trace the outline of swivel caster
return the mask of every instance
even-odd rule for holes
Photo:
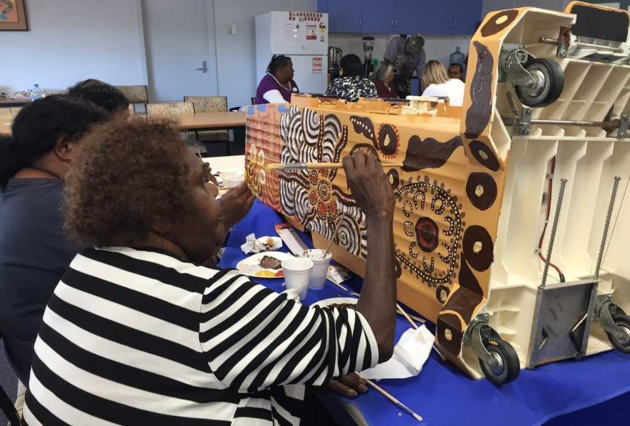
[[[618,351],[625,354],[630,354],[630,319],[620,307],[619,307],[607,299],[602,301],[596,308],[599,321],[602,327],[606,332],[608,339],[613,347]]]
[[[560,96],[564,87],[564,74],[562,69],[558,63],[551,59],[535,58],[530,58],[524,66],[525,70],[533,76],[535,83],[529,87],[515,86],[516,93],[520,101],[525,105],[534,108],[547,106],[555,102]]]
[[[486,322],[482,316],[474,320],[469,327],[470,332],[469,337],[469,341],[472,346],[473,350],[479,359],[479,363],[482,371],[488,380],[495,385],[499,386],[514,381],[518,376],[520,372],[520,362],[517,353],[511,345],[502,339],[496,331]]]

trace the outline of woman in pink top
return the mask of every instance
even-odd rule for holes
[[[290,57],[283,55],[274,55],[267,69],[267,74],[260,82],[258,86],[255,101],[256,104],[278,103],[289,103],[291,100],[291,95],[299,92],[297,84],[293,81],[294,73],[292,62]]]

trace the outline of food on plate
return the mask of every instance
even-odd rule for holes
[[[254,274],[256,277],[263,278],[283,278],[284,276],[284,271],[282,270],[276,271],[278,272],[274,272],[267,270],[261,270],[263,271],[259,271]]]
[[[331,309],[338,308],[356,309],[356,304],[348,303],[337,303],[333,304],[326,306]]]
[[[266,269],[278,270],[282,268],[281,267],[282,262],[278,259],[274,257],[269,256],[265,256],[261,259],[260,264],[259,264],[261,268]]]

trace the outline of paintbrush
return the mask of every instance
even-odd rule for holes
[[[365,379],[368,385],[369,385],[384,396],[393,403],[399,408],[416,419],[418,422],[422,422],[423,418],[419,415],[414,412],[409,408],[383,389],[370,380]]]
[[[296,170],[305,170],[328,169],[339,169],[343,168],[343,163],[322,163],[312,162],[310,163],[288,163],[284,164],[280,163],[274,163],[263,165],[261,166],[264,168],[271,171],[278,170],[283,170],[287,171]],[[399,168],[403,167],[403,163],[380,163],[382,167],[387,168]]]

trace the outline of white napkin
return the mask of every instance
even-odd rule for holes
[[[259,253],[260,251],[261,250],[255,251],[256,247],[256,239],[255,234],[252,233],[246,237],[246,242],[242,245],[241,246],[241,250],[242,250],[244,254],[255,253]]]
[[[373,368],[360,373],[361,377],[372,380],[391,379],[402,379],[417,376],[421,371],[431,352],[435,339],[432,333],[423,325],[418,330],[412,329],[405,332],[394,349],[394,354],[390,360]]]
[[[282,246],[282,240],[277,237],[263,237],[256,239],[256,235],[252,233],[246,237],[246,242],[240,247],[244,254],[249,254],[251,253],[256,254],[261,252],[279,250]],[[268,240],[273,239],[273,245],[268,245]]]

